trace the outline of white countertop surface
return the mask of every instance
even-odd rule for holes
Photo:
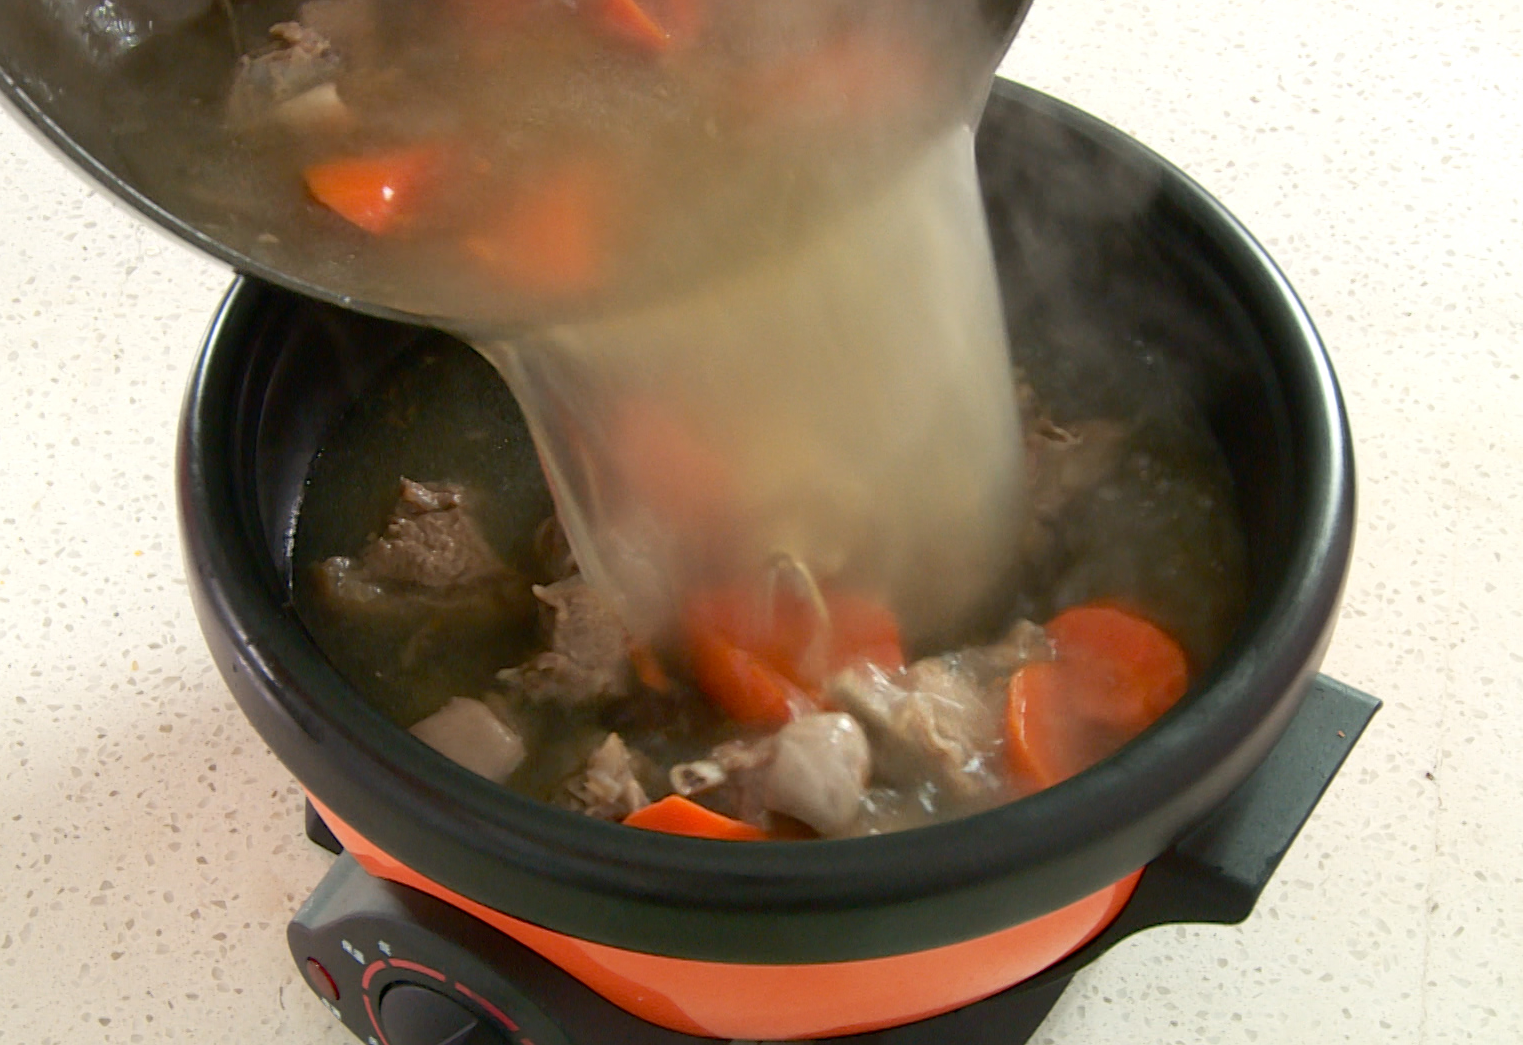
[[[1523,1042],[1523,533],[1523,189],[1523,16],[1514,0],[1164,4],[1055,0],[1038,3],[1005,71],[1112,121],[1184,168],[1233,209],[1279,261],[1322,330],[1347,396],[1360,472],[1357,557],[1326,670],[1386,702],[1244,926],[1158,929],[1123,943],[1078,978],[1034,1040],[1069,1045]],[[301,981],[285,949],[284,924],[330,860],[302,838],[300,792],[244,720],[209,661],[185,593],[172,503],[174,424],[192,355],[230,275],[139,224],[64,168],[13,123],[0,117],[0,734],[0,1045],[100,1042],[350,1042]]]

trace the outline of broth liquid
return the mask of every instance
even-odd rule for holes
[[[692,590],[748,583],[779,554],[808,567],[818,581],[870,594],[895,609],[911,641],[945,641],[964,633],[1012,562],[1021,515],[1022,449],[1006,339],[968,128],[957,126],[866,200],[821,222],[801,243],[662,304],[477,346],[500,370],[524,408],[578,562],[597,588],[613,597],[635,635],[648,642],[664,633]]]

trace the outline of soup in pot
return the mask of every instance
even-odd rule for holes
[[[1002,605],[952,646],[916,648],[882,605],[819,582],[803,563],[779,558],[762,592],[716,589],[698,600],[672,640],[653,647],[637,642],[580,573],[557,522],[516,402],[489,365],[462,345],[441,337],[405,360],[337,426],[312,469],[295,545],[297,607],[321,646],[363,694],[427,744],[512,790],[592,816],[665,830],[732,839],[841,837],[900,829],[976,812],[1058,782],[1114,752],[1166,711],[1220,652],[1244,604],[1245,568],[1230,479],[1203,421],[1182,407],[1160,417],[1156,403],[1184,401],[1165,375],[1120,346],[1111,365],[1135,369],[1131,403],[1107,417],[1051,415],[1037,391],[1054,375],[1011,370],[1007,390],[1025,405],[1023,456],[1032,481],[1033,511],[1020,535],[1023,564]]]

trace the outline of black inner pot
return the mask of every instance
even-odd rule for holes
[[[1334,377],[1310,321],[1273,263],[1235,220],[1181,173],[1107,125],[1032,90],[1000,83],[980,131],[980,164],[1012,331],[1051,352],[1097,351],[1118,339],[1145,340],[1197,401],[1225,452],[1237,486],[1251,566],[1251,605],[1228,650],[1178,707],[1114,757],[1036,796],[966,819],[888,836],[825,842],[736,845],[638,832],[567,813],[502,790],[423,747],[373,709],[335,672],[296,617],[289,598],[290,550],[305,474],[329,427],[395,358],[440,333],[358,315],[247,279],[235,285],[213,326],[184,404],[178,479],[187,563],[200,620],[217,663],[251,722],[302,783],[340,818],[413,869],[478,902],[562,933],[644,952],[717,961],[791,963],[855,960],[915,951],[989,934],[1068,904],[1146,864],[1219,803],[1260,763],[1291,718],[1326,645],[1350,554],[1354,481],[1345,419]]]

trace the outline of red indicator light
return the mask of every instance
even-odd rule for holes
[[[317,959],[309,957],[306,961],[304,969],[308,982],[319,997],[331,1003],[337,1003],[341,995],[335,982],[324,966]]]

